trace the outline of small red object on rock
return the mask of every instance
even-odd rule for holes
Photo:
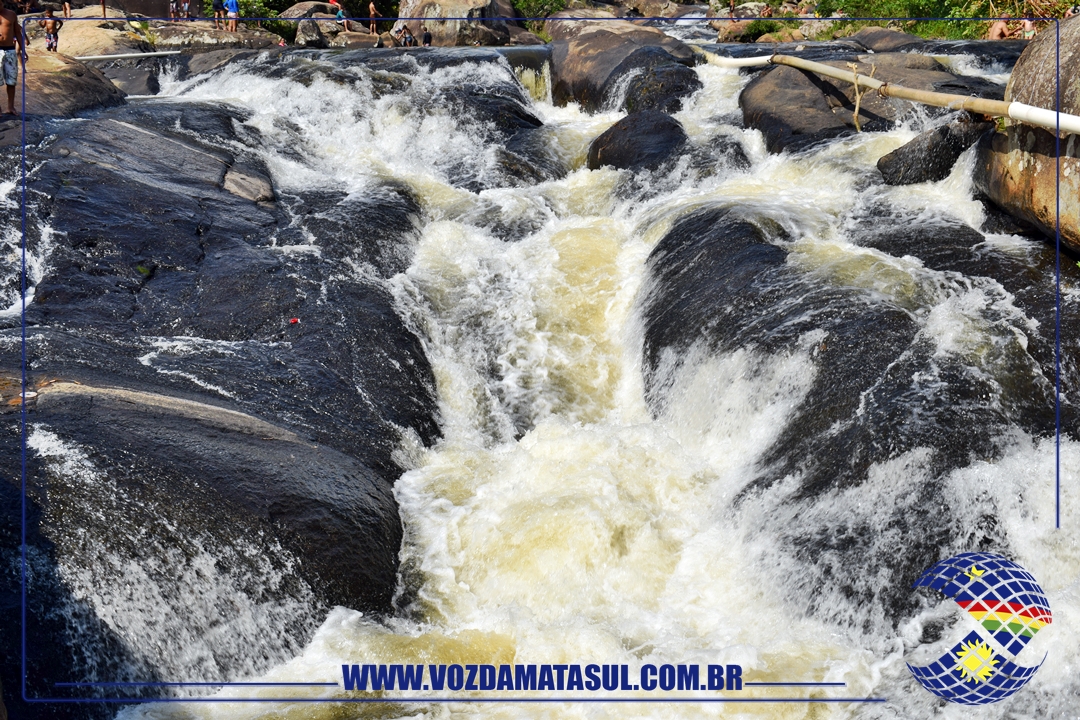
[[[289,320],[290,325],[291,324],[297,324],[300,322],[299,318],[294,317]]]

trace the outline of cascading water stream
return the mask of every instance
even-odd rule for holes
[[[407,322],[422,337],[437,380],[443,437],[432,450],[404,440],[398,458],[410,469],[394,487],[406,530],[396,616],[378,621],[341,607],[332,610],[303,651],[260,676],[275,682],[335,682],[343,662],[740,663],[756,680],[845,682],[844,695],[888,697],[891,706],[559,705],[399,706],[216,704],[127,707],[124,718],[313,718],[481,715],[493,717],[679,717],[751,715],[773,717],[959,717],[966,709],[944,706],[914,686],[905,665],[904,649],[932,642],[957,619],[946,606],[909,609],[896,627],[890,610],[909,589],[884,587],[872,598],[845,589],[889,582],[884,568],[919,530],[922,497],[932,487],[957,531],[942,552],[971,549],[959,528],[994,526],[983,533],[1041,579],[1054,609],[1054,625],[1026,652],[1051,655],[1026,697],[1043,717],[1065,717],[1080,691],[1069,669],[1078,659],[1080,557],[1074,496],[1065,489],[1062,530],[1053,530],[1054,440],[1011,421],[998,428],[948,427],[948,433],[989,433],[998,459],[936,470],[931,448],[913,447],[868,467],[863,482],[804,497],[795,472],[755,486],[823,372],[845,372],[815,362],[831,336],[825,329],[800,330],[788,345],[770,347],[748,335],[734,348],[700,344],[645,368],[643,303],[655,292],[646,262],[659,242],[693,211],[721,208],[768,220],[768,240],[786,251],[785,268],[813,289],[842,289],[860,302],[899,308],[914,326],[912,348],[927,348],[926,393],[957,363],[1001,390],[986,402],[1007,404],[1009,373],[1043,374],[1027,351],[1029,339],[1053,337],[992,274],[939,269],[917,256],[862,244],[868,221],[889,208],[898,221],[982,228],[984,210],[972,196],[970,153],[939,183],[893,188],[875,179],[874,161],[915,135],[922,117],[893,132],[863,134],[797,155],[767,155],[760,135],[733,122],[745,76],[707,64],[697,68],[704,86],[677,115],[698,153],[661,172],[639,176],[582,167],[589,142],[621,116],[613,111],[590,116],[534,97],[547,159],[570,170],[535,179],[510,173],[495,133],[456,114],[446,91],[459,86],[519,87],[507,64],[492,62],[382,69],[326,62],[314,53],[285,72],[259,60],[234,63],[207,76],[164,84],[161,103],[225,102],[241,107],[280,195],[319,187],[361,196],[398,183],[419,198],[423,217],[409,268],[385,280]],[[836,557],[823,552],[816,567],[792,549],[792,536],[840,538],[852,534],[865,551],[865,564],[829,565]],[[1045,265],[1045,249],[1030,240],[988,233],[979,252],[1017,264]],[[310,697],[312,690],[237,688],[219,697]],[[810,300],[791,310],[793,326],[835,309]],[[737,141],[750,161],[748,170],[717,151],[719,137]],[[1080,445],[1062,440],[1062,475],[1080,471]],[[280,252],[320,252],[291,235]],[[372,267],[350,261],[339,271],[373,277]],[[894,516],[907,510],[916,529],[897,529]],[[929,396],[913,394],[907,407],[916,416]],[[979,716],[1008,717],[1008,702]],[[1075,287],[1067,280],[1066,309],[1075,302]],[[211,352],[192,341],[184,353]]]

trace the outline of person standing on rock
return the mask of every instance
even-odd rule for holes
[[[0,12],[0,49],[3,53],[0,59],[0,73],[3,77],[7,93],[7,114],[14,115],[15,111],[14,101],[20,60],[24,67],[27,59],[26,46],[26,40],[15,12],[5,7]]]
[[[45,15],[44,19],[38,21],[38,25],[45,30],[46,47],[46,51],[57,52],[58,40],[58,33],[63,25],[63,21],[53,17],[53,9],[45,9]]]
[[[384,17],[377,11],[374,0],[370,0],[369,5],[370,31],[371,34],[376,34],[377,30],[376,16]]]
[[[432,35],[425,25],[420,27],[423,32],[422,37],[422,45],[425,47],[430,47],[432,43]]]
[[[225,0],[224,5],[227,12],[228,22],[227,30],[231,32],[237,32],[237,25],[239,14],[239,7],[238,0]]]
[[[226,21],[226,12],[223,0],[213,0],[213,8],[215,29],[220,29],[227,24]]]
[[[71,8],[69,0],[64,0],[63,4],[63,18],[71,18]]]

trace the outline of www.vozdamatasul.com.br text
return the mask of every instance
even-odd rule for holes
[[[388,690],[481,691],[564,691],[743,690],[741,665],[644,664],[632,675],[629,665],[597,664],[519,664],[515,665],[471,664],[408,665],[404,664],[342,664],[343,685],[346,691]]]

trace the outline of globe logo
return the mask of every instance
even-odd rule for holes
[[[1041,666],[1026,667],[1016,664],[1015,659],[1037,632],[1053,621],[1047,597],[1033,576],[1019,565],[999,555],[988,553],[963,553],[933,565],[914,583],[914,587],[929,587],[952,599],[980,624],[988,638],[975,629],[938,660],[926,666],[907,665],[916,680],[932,693],[953,702],[966,705],[979,705],[997,702],[1014,694],[1027,684]]]

